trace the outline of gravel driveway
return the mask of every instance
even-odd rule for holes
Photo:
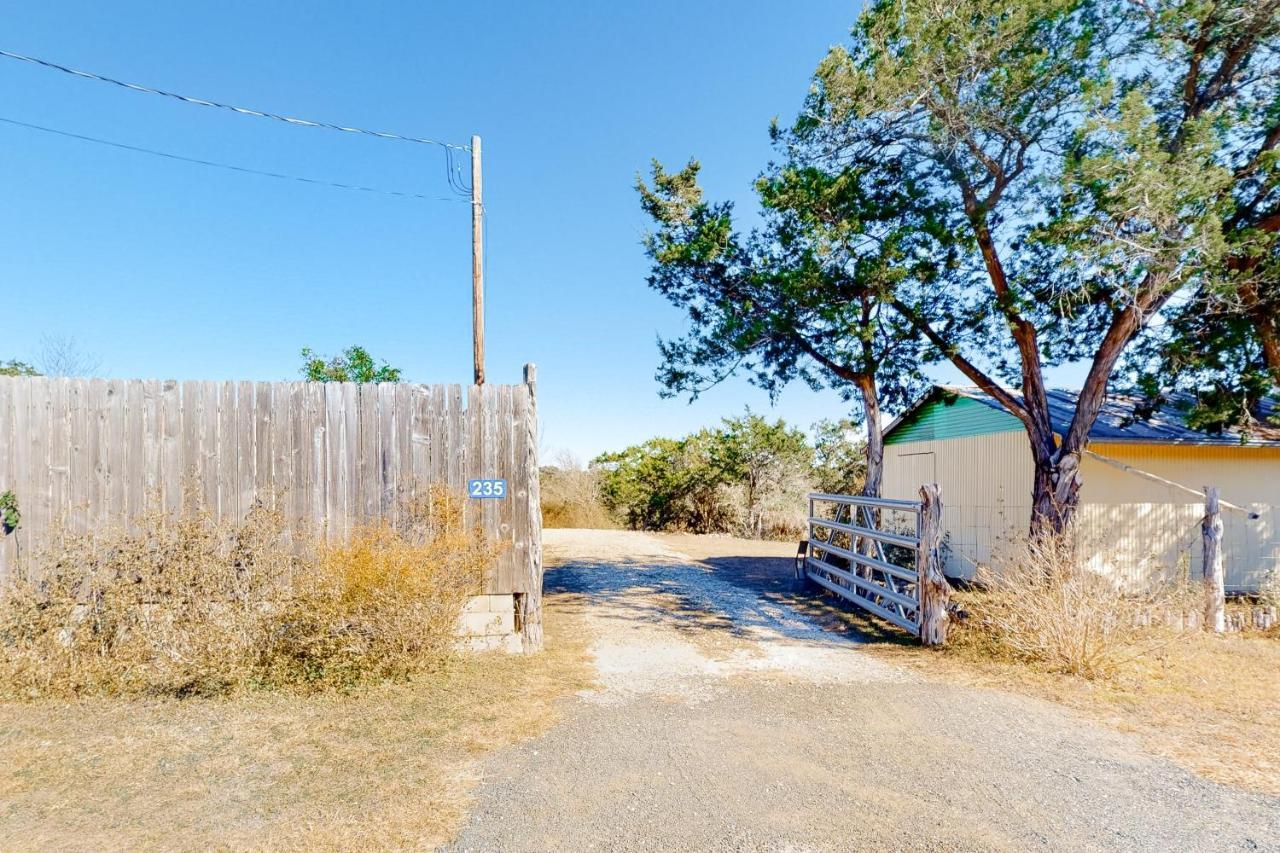
[[[587,850],[736,851],[881,850],[1280,850],[1280,801],[1208,782],[1142,751],[1137,742],[1048,703],[998,692],[931,683],[870,657],[853,641],[831,634],[790,608],[715,575],[651,537],[630,531],[547,531],[548,591],[556,606],[580,608],[590,629],[600,688],[581,696],[562,723],[539,739],[493,754],[470,820],[452,849],[463,851]]]

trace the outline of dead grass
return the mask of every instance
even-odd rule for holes
[[[233,697],[187,698],[100,697],[0,704],[0,848],[7,850],[180,848],[185,849],[428,849],[450,837],[460,824],[476,774],[477,759],[489,750],[542,733],[556,719],[561,699],[589,684],[583,627],[551,598],[546,613],[547,651],[534,656],[491,654],[460,657],[441,671],[403,683],[373,685],[348,694],[251,693]]]
[[[494,552],[478,531],[463,528],[460,500],[438,487],[399,514],[399,524],[370,523],[337,542],[286,532],[281,514],[260,504],[242,522],[220,522],[199,508],[177,519],[157,512],[126,526],[52,536],[44,549],[23,560],[15,577],[0,593],[0,695],[12,698],[105,693],[212,695],[263,688],[344,689],[364,681],[401,678],[442,665],[452,653],[457,616],[467,598],[479,591]]]
[[[1186,586],[1158,580],[1137,589],[1123,589],[1113,578],[1119,576],[1114,566],[1086,566],[1083,555],[1099,552],[1070,529],[1060,534],[1024,540],[1006,550],[993,567],[981,566],[976,577],[981,592],[969,596],[967,606],[970,616],[967,627],[975,646],[994,658],[1009,658],[1054,672],[1091,679],[1111,677],[1170,642],[1162,633],[1143,624],[1152,611],[1183,610]]]

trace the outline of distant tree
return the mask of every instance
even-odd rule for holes
[[[606,507],[623,523],[635,529],[673,529],[704,533],[733,531],[756,537],[768,532],[765,521],[771,510],[791,515],[809,484],[813,456],[803,433],[789,427],[781,420],[772,423],[748,411],[742,417],[725,419],[719,428],[701,430],[679,439],[655,438],[618,452],[602,454],[591,463],[599,473],[600,493]]]
[[[850,419],[819,421],[812,426],[814,449],[813,471],[815,484],[819,491],[830,494],[856,494],[861,491],[866,473],[865,442],[858,437],[857,423]]]
[[[0,376],[38,376],[42,374],[32,365],[18,360],[9,360],[5,361],[0,361]]]
[[[696,532],[710,532],[726,529],[730,510],[722,499],[721,488],[728,483],[728,475],[714,450],[715,436],[711,430],[704,430],[681,439],[655,438],[617,452],[599,455],[592,463],[601,473],[601,493],[606,506],[621,522],[634,529],[678,529]]]
[[[318,382],[394,383],[403,381],[401,370],[390,366],[385,360],[378,365],[367,350],[360,346],[351,346],[339,355],[327,359],[306,347],[301,352],[304,363],[301,372],[306,380]]]
[[[101,368],[101,358],[82,349],[74,338],[54,335],[44,335],[34,363],[42,374],[51,377],[79,377],[92,375]]]
[[[718,468],[723,471],[727,482],[740,485],[742,490],[743,534],[759,538],[765,533],[765,513],[771,509],[787,510],[787,504],[797,505],[807,486],[813,460],[813,452],[803,432],[789,427],[780,419],[772,423],[748,410],[743,416],[724,420],[712,446]]]

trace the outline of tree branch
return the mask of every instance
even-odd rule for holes
[[[919,331],[967,377],[982,390],[996,400],[1023,423],[1030,433],[1034,430],[1035,424],[1023,403],[999,385],[982,370],[959,353],[953,344],[947,340],[915,311],[899,299],[893,299],[893,308]]]

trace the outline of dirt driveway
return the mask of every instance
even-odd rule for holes
[[[580,695],[564,722],[537,740],[493,754],[471,818],[453,849],[471,851],[570,850],[1122,850],[1280,850],[1280,800],[1211,783],[1144,752],[1136,741],[1048,703],[1000,692],[930,683],[872,657],[848,637],[833,634],[752,584],[737,584],[651,537],[626,531],[554,531],[546,534],[551,606],[579,609],[590,630],[600,688]]]

